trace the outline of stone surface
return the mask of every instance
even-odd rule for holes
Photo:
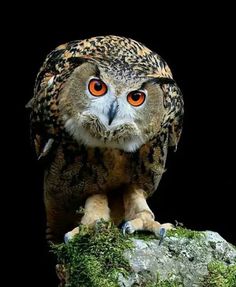
[[[159,240],[155,239],[148,240],[137,239],[133,239],[134,245],[134,249],[130,251],[127,251],[125,255],[128,259],[132,268],[132,273],[128,278],[124,278],[120,273],[119,280],[119,286],[126,287],[145,286],[149,283],[156,282],[157,276],[161,280],[175,280],[182,283],[178,286],[190,287],[201,286],[203,278],[208,274],[208,270],[207,266],[209,262],[216,261],[220,261],[225,264],[236,264],[236,249],[226,241],[217,233],[209,231],[205,231],[202,238],[170,237],[166,237],[162,244],[159,247]]]

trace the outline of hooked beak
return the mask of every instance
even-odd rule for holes
[[[111,105],[108,113],[108,125],[111,125],[112,122],[117,113],[118,109],[118,104],[116,99]]]

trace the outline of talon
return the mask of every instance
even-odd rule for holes
[[[127,223],[125,223],[124,225],[123,223],[122,230],[123,236],[126,236]]]
[[[129,235],[130,234],[132,233],[132,229],[129,223],[130,222],[126,222],[122,227],[122,230],[123,236],[126,236],[126,231]]]
[[[73,230],[66,233],[65,233],[64,237],[64,241],[66,244],[71,240],[72,240],[75,235],[79,233],[79,227],[74,228]]]
[[[159,243],[159,247],[161,245],[164,239],[164,237],[166,233],[166,229],[162,227],[161,229],[160,227],[159,234],[160,238]]]
[[[64,241],[67,245],[68,243],[73,237],[71,233],[72,232],[67,232],[64,236]]]

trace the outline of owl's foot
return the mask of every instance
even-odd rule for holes
[[[135,233],[133,232],[140,230],[144,230],[149,231],[155,234],[160,240],[159,245],[161,244],[163,240],[167,230],[173,229],[174,227],[173,225],[169,223],[161,224],[159,222],[152,220],[145,222],[140,218],[136,218],[125,223],[122,227],[122,229],[123,235]]]
[[[86,201],[84,209],[84,214],[82,218],[80,224],[88,226],[93,227],[97,230],[97,224],[102,220],[108,221],[110,218],[110,210],[108,206],[108,200],[106,195],[102,194],[94,194],[86,199]],[[79,227],[75,227],[72,231],[66,233],[64,237],[64,238],[65,243],[69,243],[67,242],[72,239],[75,235],[79,233]]]
[[[122,229],[124,236],[127,232],[130,234],[140,230],[149,231],[155,234],[160,240],[160,244],[162,242],[167,230],[175,228],[171,223],[160,224],[158,221],[156,221],[153,213],[149,207],[146,201],[145,195],[145,191],[131,186],[124,194],[125,219],[128,221],[123,225]]]
[[[64,241],[66,244],[71,240],[72,240],[75,235],[79,233],[79,227],[77,227],[72,230],[68,232],[64,235]],[[102,219],[97,219],[99,220],[96,220],[94,224],[93,223],[96,232],[98,232],[99,228],[99,225],[102,221]],[[91,224],[90,226],[92,226]]]

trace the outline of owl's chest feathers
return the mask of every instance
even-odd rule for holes
[[[86,148],[83,146],[62,144],[58,148],[53,162],[48,170],[47,181],[51,187],[55,186],[48,192],[52,193],[52,189],[57,193],[67,193],[80,196],[86,196],[95,193],[105,193],[122,188],[129,185],[135,185],[145,190],[149,194],[155,191],[157,181],[161,176],[164,169],[165,158],[163,160],[163,153],[159,148],[153,149],[153,147],[147,145],[143,146],[140,150],[134,153],[127,153],[117,149]]]
[[[132,167],[130,163],[130,155],[124,153],[119,150],[114,149],[86,148],[82,147],[78,150],[73,150],[75,151],[67,150],[63,151],[65,163],[61,171],[61,175],[64,179],[66,177],[70,182],[70,186],[79,184],[81,182],[85,182],[84,187],[86,190],[88,186],[91,193],[95,192],[99,189],[102,191],[107,191],[117,188],[122,185],[130,183],[132,177],[131,172]]]

